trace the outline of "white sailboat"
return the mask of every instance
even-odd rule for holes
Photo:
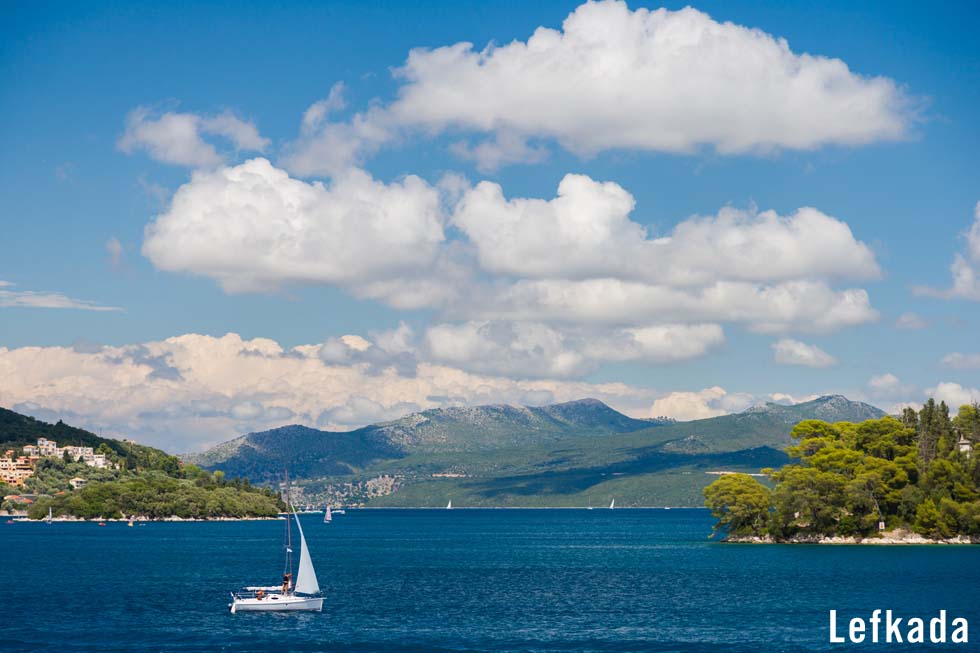
[[[450,499],[446,507],[447,510],[451,510],[452,508],[452,500]]]
[[[249,586],[236,593],[232,592],[232,603],[228,606],[233,614],[241,611],[322,611],[323,598],[318,596],[320,589],[300,521],[298,516],[290,501],[289,508],[296,523],[300,541],[300,554],[298,568],[294,577],[292,573],[292,547],[291,524],[288,515],[286,521],[286,569],[281,586]]]
[[[329,505],[327,505],[325,509],[324,516],[324,523],[330,523],[332,520],[332,516],[331,509]]]
[[[53,521],[53,516],[52,509],[50,506],[49,509],[48,515],[45,521],[47,524],[51,524]]]
[[[615,508],[615,499],[612,499],[609,508],[611,510]]]

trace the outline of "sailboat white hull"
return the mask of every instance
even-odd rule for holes
[[[235,613],[243,611],[322,611],[323,598],[304,597],[272,594],[259,599],[255,598],[235,598],[230,605],[230,612]]]

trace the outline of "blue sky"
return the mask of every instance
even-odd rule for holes
[[[260,155],[299,182],[330,181],[342,175],[289,163],[300,147],[303,113],[342,82],[345,105],[328,113],[328,124],[346,125],[374,107],[387,116],[398,114],[397,98],[412,83],[392,75],[413,48],[438,48],[468,40],[477,48],[527,40],[540,25],[558,30],[579,3],[201,3],[195,6],[96,2],[7,4],[0,24],[0,282],[0,354],[35,346],[46,372],[19,383],[0,377],[0,403],[120,431],[133,430],[166,445],[168,427],[157,406],[130,414],[103,402],[115,383],[133,383],[121,370],[99,377],[83,356],[119,357],[121,351],[187,334],[273,339],[285,350],[357,334],[378,351],[385,349],[369,335],[408,325],[411,343],[384,352],[483,376],[518,381],[543,378],[565,384],[622,384],[643,389],[617,406],[643,415],[655,399],[717,387],[725,390],[659,404],[683,417],[706,415],[781,393],[795,398],[840,391],[887,407],[921,399],[940,384],[952,402],[980,386],[980,303],[968,293],[950,293],[950,266],[958,253],[976,270],[967,236],[980,195],[976,154],[980,140],[980,47],[973,35],[979,12],[975,3],[697,3],[696,8],[718,23],[728,21],[787,41],[790,52],[842,60],[856,79],[887,78],[900,99],[901,135],[881,136],[872,116],[857,139],[829,136],[802,147],[780,144],[732,152],[705,142],[679,153],[656,147],[605,145],[584,153],[568,143],[586,140],[590,120],[602,132],[601,117],[566,110],[568,120],[584,120],[564,136],[530,127],[509,127],[531,147],[496,168],[462,157],[454,143],[478,144],[495,132],[475,127],[462,114],[439,124],[439,106],[429,116],[385,117],[394,134],[347,163],[385,185],[415,174],[434,190],[448,174],[465,177],[468,189],[485,179],[500,185],[504,197],[550,200],[568,172],[619,185],[636,200],[628,219],[659,238],[692,216],[717,216],[725,206],[753,215],[769,210],[785,217],[806,206],[849,226],[854,240],[869,247],[880,276],[827,281],[831,289],[865,289],[875,317],[815,330],[801,322],[767,331],[725,316],[656,318],[658,306],[633,323],[604,324],[567,316],[529,318],[458,308],[459,298],[408,307],[398,300],[366,297],[366,278],[277,276],[274,283],[227,290],[228,270],[198,254],[166,253],[168,264],[142,254],[145,226],[172,211],[171,200],[200,163],[173,165],[154,155],[145,138],[124,146],[128,115],[144,106],[148,125],[169,112],[204,120],[228,114],[255,128],[267,145],[250,152],[201,127],[200,140],[218,148],[225,169]],[[214,410],[226,416],[188,446],[275,421],[286,409],[293,420],[339,427],[441,402],[365,385],[361,394],[336,392],[293,405],[262,390],[208,386],[231,403]],[[660,351],[627,356],[584,352],[581,343],[660,323],[714,323],[724,332],[721,342],[710,333],[703,352],[673,358]],[[178,355],[149,347],[174,378],[158,388],[161,404],[187,402],[202,382]],[[470,376],[452,401],[561,399],[589,388],[575,385],[537,395],[474,391],[483,381]],[[520,350],[509,364],[514,321],[546,326],[545,338],[565,338],[557,349]],[[442,349],[426,336],[433,326],[508,321],[474,346],[472,332],[445,331]],[[476,238],[452,221],[454,192],[441,191],[445,242],[477,246]],[[27,293],[53,293],[119,310],[25,306]],[[699,81],[711,103],[740,105],[740,89]],[[518,281],[519,274],[490,269],[481,257],[472,274],[488,284]],[[342,361],[320,355],[321,364],[374,370],[385,356],[367,362],[348,352]],[[836,362],[796,349],[780,362],[773,345],[785,340],[815,348]],[[543,358],[574,354],[572,368],[551,367]],[[136,377],[158,369],[127,353]],[[774,108],[774,116],[803,133],[789,110]],[[497,116],[498,124],[523,124],[512,108]],[[15,375],[28,357],[11,358],[0,369]],[[415,266],[407,282],[440,272]],[[895,325],[902,314],[913,314],[917,329]],[[203,250],[237,246],[219,236]],[[74,357],[58,359],[60,349],[75,344]],[[672,92],[670,87],[650,90],[652,100]],[[121,247],[115,261],[106,246],[111,240]],[[378,282],[378,264],[363,274]],[[620,89],[625,103],[638,87]],[[90,373],[97,382],[68,382]],[[184,241],[160,239],[160,249]],[[352,408],[363,398],[372,410]],[[958,352],[957,365],[941,362]]]

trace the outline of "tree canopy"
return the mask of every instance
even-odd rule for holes
[[[704,489],[705,503],[719,521],[714,528],[732,536],[767,535],[778,541],[826,536],[874,536],[882,529],[906,528],[935,540],[961,535],[980,536],[980,412],[977,405],[962,406],[953,419],[946,404],[930,399],[918,412],[907,408],[900,419],[886,417],[857,423],[805,420],[794,426],[791,435],[798,442],[785,450],[796,461],[778,470],[765,470],[772,485],[772,490],[747,475],[725,475]],[[966,452],[960,449],[965,440]]]

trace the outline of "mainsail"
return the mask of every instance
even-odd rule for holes
[[[295,581],[294,591],[303,594],[317,594],[320,590],[315,572],[300,522],[298,515],[294,511],[294,516],[296,521],[300,537],[300,555],[299,564]]]

